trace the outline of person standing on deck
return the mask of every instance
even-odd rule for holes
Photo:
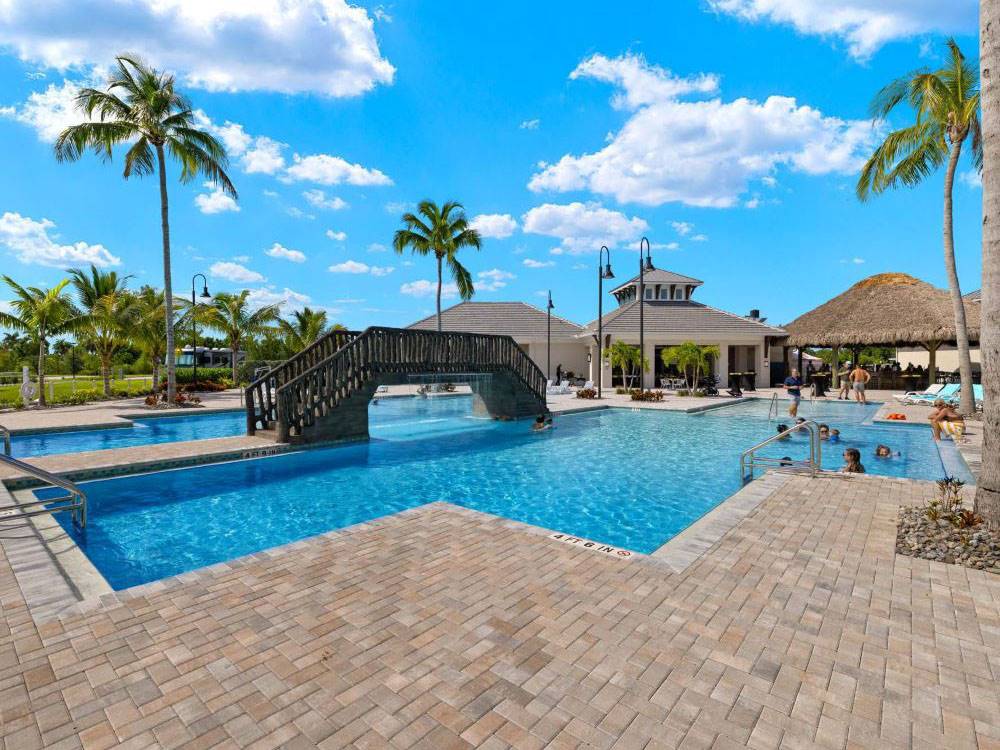
[[[857,403],[867,404],[865,388],[871,377],[869,373],[857,363],[850,375],[850,379],[855,396]]]
[[[797,416],[797,412],[801,398],[801,392],[802,382],[798,369],[793,369],[790,376],[784,380],[784,388],[791,399],[791,403],[788,410],[789,415],[793,418]]]

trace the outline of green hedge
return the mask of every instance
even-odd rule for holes
[[[231,369],[227,367],[198,367],[198,381],[205,381],[221,383],[231,381],[232,375]],[[193,382],[194,378],[194,368],[185,368],[176,368],[176,382],[181,384]],[[166,378],[165,371],[162,376]]]

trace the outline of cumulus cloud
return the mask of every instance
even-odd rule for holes
[[[367,251],[369,252],[378,253],[387,252],[388,248],[384,245],[380,243],[374,242],[367,245]]]
[[[400,288],[400,292],[405,295],[421,298],[435,296],[437,291],[437,282],[426,280],[419,280],[402,284]],[[446,299],[458,296],[458,292],[457,285],[452,282],[447,282],[442,285],[442,298]]]
[[[0,243],[11,251],[20,262],[27,264],[61,268],[68,266],[80,266],[92,264],[99,267],[119,265],[121,261],[100,244],[91,244],[81,241],[70,244],[60,244],[57,234],[49,232],[55,228],[55,223],[45,218],[38,221],[15,212],[6,212],[0,218]]]
[[[540,261],[530,258],[525,258],[523,261],[523,265],[529,268],[536,269],[555,266],[555,261]]]
[[[516,278],[514,274],[495,268],[489,270],[477,272],[475,287],[477,291],[482,291],[486,292],[497,291],[506,287],[508,282]]]
[[[329,266],[328,270],[333,273],[342,273],[359,275],[362,274],[369,274],[373,276],[380,277],[389,275],[395,270],[394,267],[388,267],[372,266],[362,262],[352,260],[348,260],[341,263]]]
[[[954,0],[944,3],[933,0],[707,0],[711,9],[752,22],[767,21],[791,26],[801,33],[836,37],[846,42],[851,56],[860,60],[865,60],[886,43],[927,33],[961,34],[975,32],[978,8],[978,0]]]
[[[470,227],[478,231],[483,238],[491,238],[502,239],[511,236],[516,229],[518,225],[515,219],[509,214],[481,214],[474,217],[470,223]]]
[[[339,197],[333,196],[328,198],[323,190],[316,189],[312,189],[303,192],[302,195],[309,204],[316,208],[327,210],[342,210],[348,207],[348,203]]]
[[[540,163],[540,171],[531,177],[529,188],[534,192],[587,190],[625,202],[656,206],[672,201],[700,207],[728,207],[738,204],[750,181],[769,175],[779,166],[811,175],[855,173],[877,136],[869,121],[843,119],[827,116],[815,108],[798,104],[794,98],[772,95],[762,102],[744,98],[726,102],[719,98],[691,101],[677,99],[679,84],[663,70],[630,55],[610,60],[599,56],[601,65],[581,64],[574,73],[612,81],[622,89],[615,99],[617,105],[630,111],[629,119],[601,150],[580,155],[567,154],[554,164]],[[708,89],[708,83],[688,85],[696,92]],[[649,75],[637,75],[637,66]]]
[[[250,283],[261,282],[266,279],[263,275],[244,266],[238,263],[225,261],[221,261],[211,264],[209,271],[211,276],[237,283]]]
[[[569,204],[544,204],[530,209],[522,218],[523,232],[560,238],[561,242],[559,250],[575,254],[597,250],[603,245],[613,247],[619,243],[636,239],[649,228],[647,222],[637,217],[628,218],[624,213],[604,208],[600,203],[573,202]]]
[[[708,236],[704,234],[698,234],[691,236],[690,240],[696,242],[704,242],[709,240]]]
[[[44,142],[54,142],[64,129],[84,121],[84,117],[76,108],[75,97],[80,87],[74,82],[65,79],[61,84],[51,84],[44,90],[31,93],[23,104],[15,106],[0,107],[0,116],[12,119],[35,129],[38,139]]]
[[[343,231],[335,231],[331,229],[327,229],[325,233],[326,237],[334,241],[342,242],[346,241],[348,235]]]
[[[324,185],[347,184],[362,186],[374,186],[393,185],[392,180],[379,170],[366,168],[359,164],[351,163],[340,157],[326,154],[319,154],[304,156],[294,154],[292,164],[281,179],[286,182],[300,181],[311,182]]]
[[[970,169],[959,174],[959,180],[969,188],[978,189],[982,189],[982,175],[977,169]]]
[[[680,221],[674,221],[670,224],[676,232],[682,236],[686,236],[694,229],[694,225],[692,223]]]
[[[21,60],[60,70],[106,64],[124,49],[142,51],[154,65],[179,72],[185,84],[214,91],[274,91],[291,94],[308,92],[337,97],[357,96],[379,85],[392,83],[395,69],[381,54],[368,11],[341,0],[261,0],[257,2],[203,2],[199,0],[135,0],[111,3],[100,0],[48,0],[43,14],[32,0],[9,0],[3,4],[0,44],[13,50]]]
[[[612,104],[617,109],[633,110],[645,105],[678,98],[683,95],[698,93],[707,94],[717,92],[719,85],[719,77],[709,74],[702,74],[688,78],[674,76],[669,70],[648,64],[643,56],[630,54],[611,59],[598,53],[581,62],[570,75],[570,79],[590,78],[614,85],[619,89],[612,98]]]
[[[285,247],[279,243],[274,243],[271,248],[265,251],[265,254],[273,258],[282,259],[297,263],[303,263],[307,259],[305,254],[299,250],[291,249]]]
[[[280,291],[276,290],[274,286],[269,285],[264,287],[249,290],[248,301],[253,308],[276,304],[291,309],[300,309],[311,302],[311,296],[294,291],[286,287]]]
[[[226,212],[240,212],[240,207],[232,197],[223,192],[222,188],[210,182],[205,182],[204,187],[209,188],[210,192],[196,195],[194,201],[200,212],[204,214],[214,214]]]
[[[666,250],[671,251],[679,249],[680,247],[679,243],[675,241],[665,243],[650,243],[648,248],[652,251],[661,250]],[[628,249],[640,250],[641,240],[632,242],[627,245]]]
[[[537,130],[540,125],[540,119],[537,118],[533,119],[525,120],[520,123],[519,128],[525,130]]]

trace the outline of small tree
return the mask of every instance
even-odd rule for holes
[[[661,359],[666,366],[675,365],[683,372],[689,386],[693,390],[697,387],[703,371],[707,372],[711,365],[712,358],[719,356],[720,351],[718,346],[700,346],[691,340],[678,345],[661,350]],[[693,377],[688,377],[689,371]]]
[[[225,336],[232,351],[232,374],[234,386],[238,381],[238,355],[242,346],[247,339],[259,336],[273,329],[271,325],[279,320],[279,305],[268,305],[251,311],[248,303],[249,291],[244,290],[237,294],[221,293],[215,296],[211,304],[203,311],[191,311],[209,327],[221,333]]]
[[[91,265],[89,275],[78,268],[69,270],[81,309],[86,313],[87,323],[81,330],[83,342],[100,360],[104,396],[109,396],[111,392],[111,370],[114,356],[130,343],[133,326],[138,318],[134,297],[126,288],[127,277],[119,277],[115,271],[104,272]]]
[[[164,296],[162,292],[148,285],[142,287],[136,297],[136,317],[132,330],[132,339],[143,352],[152,365],[153,391],[157,395],[160,391],[160,369],[166,353],[165,316]]]
[[[616,339],[609,348],[604,351],[604,355],[612,368],[618,367],[621,371],[623,385],[628,388],[629,378],[635,378],[635,371],[640,364],[641,358],[643,370],[648,372],[649,368],[648,358],[640,357],[639,346],[631,345]]]

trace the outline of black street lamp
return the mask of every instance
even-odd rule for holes
[[[615,278],[610,265],[610,249],[606,246],[602,246],[599,252],[598,275],[599,282],[598,286],[599,290],[598,299],[598,358],[597,393],[599,400],[602,395],[603,353],[603,280]],[[606,265],[602,266],[602,262],[605,257],[605,253],[607,258]]]
[[[199,273],[192,276],[191,306],[193,343],[192,342],[193,360],[193,388],[197,389],[197,364],[198,360],[197,349],[196,308],[195,287],[195,279],[199,277],[203,278],[203,291],[200,298],[209,298],[211,296],[207,287],[207,279],[203,274]]]
[[[640,242],[639,267],[640,272],[639,295],[639,327],[640,347],[639,358],[640,380],[640,390],[645,390],[644,367],[644,305],[645,301],[644,278],[645,271],[650,271],[654,270],[651,259],[650,244],[647,238],[643,237]],[[645,245],[645,261],[643,258],[643,245]]]
[[[554,307],[551,295],[551,290],[548,291],[547,314],[547,366],[546,375],[547,379],[551,379],[551,311]]]

